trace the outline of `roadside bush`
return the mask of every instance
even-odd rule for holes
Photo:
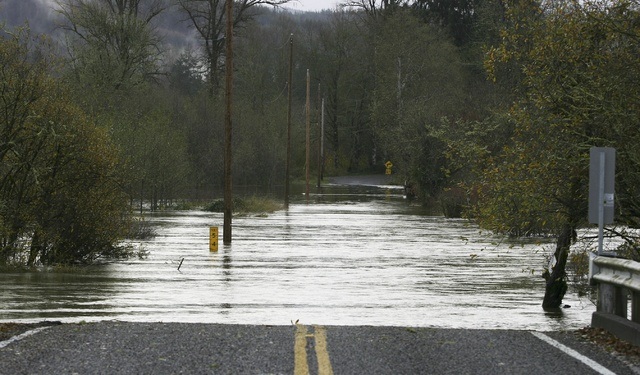
[[[37,265],[88,263],[100,257],[117,256],[123,252],[117,245],[123,237],[129,221],[127,198],[121,190],[122,183],[117,168],[117,153],[105,132],[93,125],[83,113],[71,102],[65,89],[53,76],[55,65],[44,42],[33,43],[27,31],[17,31],[0,39],[0,265],[13,264]]]

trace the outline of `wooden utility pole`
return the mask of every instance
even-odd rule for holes
[[[305,195],[308,203],[310,194],[309,190],[310,174],[310,111],[310,73],[308,68],[307,71],[306,102],[306,107],[305,105],[306,113],[306,159],[305,163],[306,181],[306,186]]]
[[[322,173],[322,126],[320,116],[321,118],[320,112],[320,108],[322,100],[321,97],[321,86],[322,85],[318,84],[318,93],[316,105],[316,116],[318,127],[318,144],[317,175],[317,188],[321,187]]]
[[[318,188],[322,182],[324,171],[324,97],[320,101],[320,114],[319,125],[320,131],[318,143]],[[320,88],[318,86],[318,97],[320,92]]]
[[[284,204],[285,208],[289,208],[290,171],[291,149],[291,123],[292,101],[292,77],[293,55],[293,35],[291,33],[289,42],[290,42],[289,66],[288,79],[288,102],[287,125],[287,146],[285,168],[285,199]]]
[[[232,239],[232,213],[233,209],[232,182],[232,100],[233,66],[233,48],[232,44],[233,38],[233,0],[226,0],[226,53],[226,60],[225,64],[226,78],[225,101],[226,102],[225,121],[225,141],[224,164],[224,215],[223,238],[223,244],[227,245],[231,243]]]

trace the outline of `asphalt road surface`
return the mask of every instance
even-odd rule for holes
[[[503,330],[467,330],[424,328],[332,326],[325,327],[303,324],[283,326],[157,323],[100,322],[81,324],[64,324],[33,330],[0,343],[0,374],[7,374],[512,374],[637,374],[640,370],[624,358],[611,355],[598,346],[585,342],[572,332],[558,333]]]

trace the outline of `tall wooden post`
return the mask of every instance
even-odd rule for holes
[[[306,186],[305,195],[308,203],[310,193],[309,189],[310,175],[310,111],[310,73],[308,68],[307,71],[306,102],[306,107],[305,105],[306,113],[306,159],[305,163],[306,181]]]
[[[316,116],[318,127],[318,151],[317,158],[318,156],[317,163],[317,187],[319,188],[321,187],[322,173],[322,135],[321,110],[321,105],[322,101],[321,96],[321,86],[322,85],[318,84],[318,93],[316,107]]]
[[[226,60],[225,64],[226,78],[225,100],[226,104],[225,119],[225,141],[224,164],[224,213],[223,236],[223,242],[226,246],[232,242],[232,209],[233,211],[232,196],[232,94],[233,70],[233,0],[226,0],[226,15],[227,19],[226,26]]]
[[[285,208],[289,208],[290,171],[291,149],[291,122],[292,100],[292,77],[293,55],[293,35],[291,33],[289,42],[290,42],[289,66],[288,83],[288,102],[287,125],[287,146],[285,168],[285,197],[284,204]]]
[[[323,179],[325,167],[325,148],[324,144],[325,134],[325,100],[326,99],[322,98],[321,103],[321,116],[320,125],[321,123],[320,130],[320,167],[319,165],[320,171],[320,176],[321,180]]]

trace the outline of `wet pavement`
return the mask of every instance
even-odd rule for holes
[[[547,333],[507,330],[472,330],[394,327],[356,327],[305,325],[285,326],[210,324],[100,322],[84,324],[67,324],[50,327],[5,345],[0,342],[1,373],[12,374],[276,374],[547,374],[635,374],[638,368],[596,346],[585,343],[572,333]]]

